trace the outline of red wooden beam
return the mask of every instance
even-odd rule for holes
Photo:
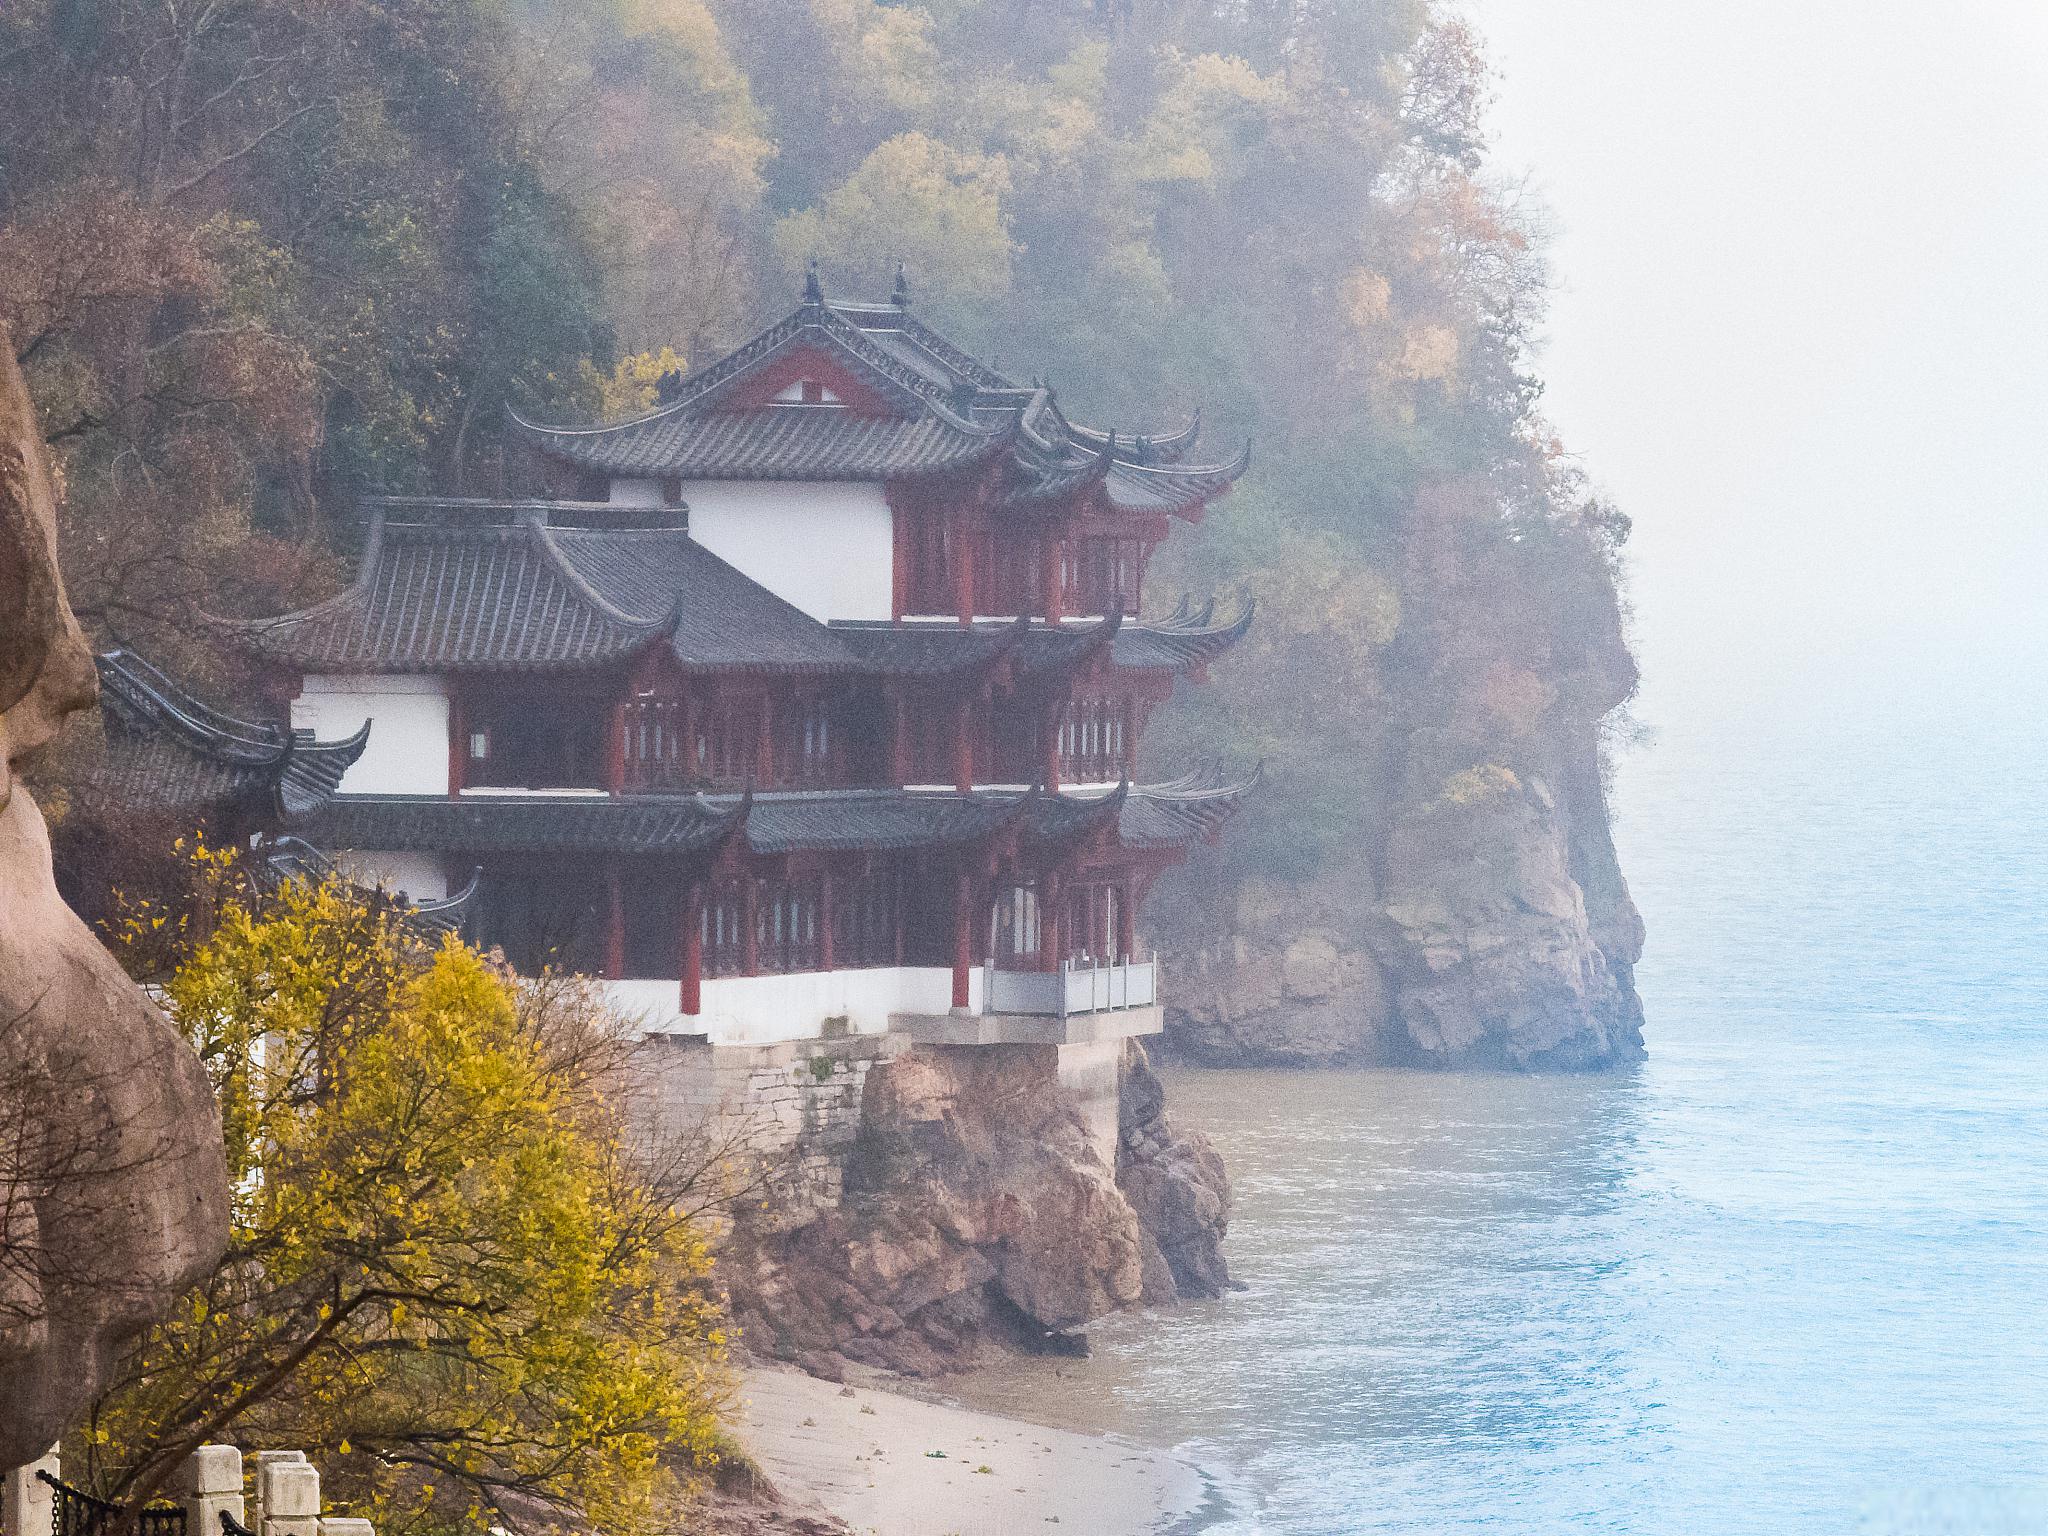
[[[951,1007],[962,1010],[968,1009],[970,997],[969,981],[972,964],[972,936],[973,878],[968,872],[963,871],[956,875]]]
[[[461,693],[452,686],[449,691],[449,709],[450,731],[448,770],[449,794],[451,798],[458,798],[465,784],[468,747],[466,714]]]
[[[692,877],[685,885],[682,906],[680,941],[680,1010],[683,1015],[693,1017],[701,1013],[701,993],[703,950],[703,881]]]

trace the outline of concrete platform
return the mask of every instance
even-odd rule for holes
[[[944,1045],[1040,1044],[1063,1045],[1092,1044],[1157,1034],[1163,1031],[1163,1010],[1156,1005],[1073,1014],[1063,1018],[1053,1015],[1002,1013],[894,1014],[890,1020],[891,1031],[923,1044]]]

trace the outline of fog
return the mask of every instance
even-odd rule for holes
[[[2029,705],[2048,640],[2037,593],[2048,555],[2040,442],[2048,411],[2048,8],[2012,0],[1930,6],[1848,0],[1735,0],[1715,6],[1660,6],[1635,0],[1487,0],[1471,8],[1498,71],[1498,159],[1550,207],[1558,285],[1542,366],[1549,412],[1594,476],[1631,514],[1645,719],[1793,715],[1825,695]]]

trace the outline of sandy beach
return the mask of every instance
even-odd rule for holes
[[[744,1375],[739,1430],[746,1447],[789,1500],[821,1506],[867,1536],[1042,1536],[1052,1526],[1091,1536],[1136,1536],[1166,1530],[1201,1506],[1205,1488],[1194,1468],[1166,1452],[1111,1438],[1071,1433],[859,1385],[842,1386],[786,1369],[759,1366]]]

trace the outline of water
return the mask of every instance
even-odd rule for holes
[[[1525,1079],[1487,1075],[1175,1073],[1169,1086],[1180,1113],[1224,1146],[1240,1196],[1230,1255],[1248,1289],[1221,1302],[1110,1323],[1088,1362],[1027,1362],[978,1382],[969,1394],[986,1405],[1185,1447],[1215,1470],[1233,1506],[1225,1532],[1999,1533],[2048,1532],[2048,727],[2021,714],[1949,700],[1900,727],[1896,710],[1820,704],[1676,730],[1627,767],[1619,832],[1652,943],[1640,977],[1650,1015],[1648,1063],[1617,1078]]]

